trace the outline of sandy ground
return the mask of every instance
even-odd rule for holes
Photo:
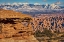
[[[34,36],[30,36],[29,38],[28,36],[28,39],[19,40],[21,39],[18,40],[17,38],[16,40],[12,38],[10,38],[0,39],[0,42],[38,42],[38,41]]]

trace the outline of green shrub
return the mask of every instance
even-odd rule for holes
[[[51,31],[46,29],[44,29],[43,34],[44,34],[48,37],[52,37],[53,35]]]
[[[42,36],[52,37],[53,35],[50,30],[44,29],[44,31],[42,32],[39,30],[38,30],[33,34],[37,37],[44,37]]]
[[[33,34],[37,37],[42,37],[42,32],[39,30],[38,30]]]

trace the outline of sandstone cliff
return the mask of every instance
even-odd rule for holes
[[[5,38],[18,37],[22,37],[22,39],[27,37],[25,37],[25,36],[29,37],[27,36],[32,35],[33,29],[32,31],[32,27],[30,23],[32,21],[32,17],[28,15],[20,13],[21,12],[17,12],[10,10],[6,10],[0,9],[0,38]]]

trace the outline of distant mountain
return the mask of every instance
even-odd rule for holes
[[[55,4],[51,4],[49,5],[50,4],[42,5],[37,3],[33,4],[23,3],[15,3],[11,4],[10,3],[6,4],[0,4],[0,8],[8,10],[12,10],[25,13],[28,14],[42,14],[46,13],[44,14],[51,13],[64,13],[64,6],[59,6]]]

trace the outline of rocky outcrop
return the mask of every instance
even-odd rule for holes
[[[0,35],[1,37],[0,38],[8,38],[15,37],[19,37],[23,36],[21,37],[32,35],[33,30],[32,29],[31,23],[30,22],[32,21],[32,17],[28,15],[23,14],[18,12],[15,12],[11,10],[6,10],[0,9]]]

